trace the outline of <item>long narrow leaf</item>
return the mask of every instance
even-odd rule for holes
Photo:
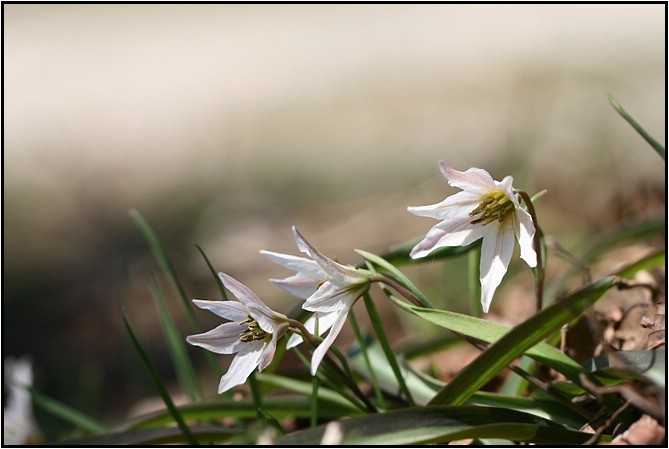
[[[408,445],[432,443],[440,443],[467,438],[500,438],[512,441],[565,446],[584,443],[592,434],[569,430],[550,421],[532,415],[503,408],[472,406],[459,406],[457,407],[431,407],[411,408],[347,419],[339,422],[343,434],[342,445]],[[278,440],[278,444],[291,446],[306,445],[319,445],[326,428],[322,426],[284,436]]]
[[[105,426],[89,416],[73,408],[43,394],[32,388],[27,388],[35,404],[42,409],[72,424],[76,427],[87,432],[94,433],[102,433],[106,431]]]
[[[558,331],[562,326],[579,316],[591,305],[603,296],[605,292],[615,285],[617,281],[617,277],[609,276],[592,283],[574,292],[567,297],[553,304],[514,328],[493,344],[463,370],[431,400],[430,405],[457,405],[463,403],[512,361],[532,348],[545,338]]]
[[[257,417],[257,410],[255,404],[249,400],[218,400],[188,404],[179,407],[179,411],[184,419],[205,421],[226,418],[236,418],[251,419]],[[309,418],[310,412],[311,400],[309,396],[311,385],[303,381],[309,391],[299,395],[289,394],[263,398],[263,409],[277,418]],[[330,390],[325,395],[321,386],[318,397],[319,405],[319,417],[324,418],[339,418],[343,416],[354,416],[362,414],[360,410],[341,398],[338,394]],[[174,423],[174,419],[167,410],[163,410],[138,417],[128,421],[118,426],[117,431],[123,431],[131,429],[145,429],[168,425]],[[265,382],[259,373],[258,377],[260,382]]]
[[[124,324],[133,344],[149,373],[162,399],[188,444],[193,445],[198,445],[197,441],[186,424],[178,410],[173,403],[169,394],[153,364],[136,337],[129,323],[124,309],[122,315]]]
[[[651,136],[646,132],[644,128],[639,125],[634,118],[630,116],[611,94],[607,92],[607,96],[610,103],[617,112],[639,133],[644,140],[664,159],[666,159],[665,148]]]
[[[504,325],[454,312],[442,310],[421,308],[407,304],[398,300],[393,300],[397,305],[406,310],[439,326],[492,344],[497,342],[509,332],[510,328]],[[543,342],[539,343],[527,350],[527,355],[565,375],[569,379],[578,383],[580,374],[587,372],[579,363],[557,349]]]
[[[199,245],[195,244],[196,247],[200,253],[203,257],[212,275],[219,290],[220,295],[223,300],[228,300],[227,294],[223,283],[212,263],[203,250]]]
[[[160,319],[166,338],[168,349],[170,353],[179,383],[185,394],[192,400],[200,400],[202,397],[201,388],[198,381],[193,367],[187,353],[183,338],[177,328],[167,306],[162,290],[154,277],[149,284],[149,289],[159,312]]]
[[[173,289],[179,298],[182,309],[193,331],[198,333],[201,332],[201,328],[190,306],[190,301],[176,273],[170,260],[152,229],[137,210],[131,209],[129,214],[144,236],[157,262],[165,274]]]

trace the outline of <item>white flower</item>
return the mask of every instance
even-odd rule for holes
[[[434,205],[407,208],[412,214],[443,220],[428,231],[424,239],[415,246],[410,253],[412,258],[424,257],[439,247],[465,246],[483,237],[480,264],[481,300],[483,311],[487,313],[494,293],[507,270],[514,249],[514,234],[520,245],[520,257],[531,267],[535,267],[537,263],[536,253],[533,247],[535,228],[529,213],[522,209],[512,187],[512,177],[508,176],[500,182],[494,180],[487,171],[477,168],[471,168],[463,172],[455,170],[440,161],[440,168],[450,185],[463,190]]]
[[[318,336],[330,330],[323,341],[313,353],[311,371],[313,376],[325,354],[342,328],[348,313],[354,302],[369,288],[370,283],[368,274],[353,267],[340,264],[325,256],[313,247],[293,226],[292,230],[298,249],[311,258],[306,258],[266,251],[260,252],[274,262],[298,273],[283,279],[270,279],[275,285],[296,296],[306,300],[302,308],[316,313],[305,322],[305,326],[311,333],[315,333],[318,324]],[[288,349],[303,341],[299,335],[293,335],[289,340],[287,345]]]
[[[221,379],[218,390],[219,394],[245,382],[256,367],[261,371],[269,365],[274,355],[278,339],[285,333],[288,327],[288,318],[284,315],[274,311],[266,305],[246,286],[224,273],[218,273],[224,285],[240,301],[193,300],[194,304],[230,321],[223,324],[207,332],[186,337],[191,345],[199,346],[218,354],[236,354],[227,372]]]
[[[3,412],[3,444],[16,445],[34,444],[40,441],[41,437],[33,416],[31,396],[27,389],[33,386],[33,374],[31,361],[25,357],[17,359],[8,357],[4,359],[4,380],[7,386],[7,400]]]

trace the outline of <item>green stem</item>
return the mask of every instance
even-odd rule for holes
[[[362,295],[370,320],[388,361],[398,381],[400,388],[404,395],[406,400],[411,406],[415,405],[414,401],[403,377],[398,363],[394,353],[390,345],[382,325],[380,317],[368,291]]]
[[[480,263],[480,247],[473,250],[468,253],[468,281],[469,293],[471,304],[471,312],[473,317],[482,318],[481,289],[479,269]]]
[[[526,192],[519,190],[515,191],[520,195],[527,207],[528,212],[531,216],[535,228],[535,232],[533,240],[533,245],[536,253],[537,265],[534,271],[535,275],[535,287],[536,305],[537,313],[542,310],[543,306],[544,273],[542,247],[542,240],[543,234],[540,228],[537,217],[536,212],[530,197]]]
[[[376,408],[362,392],[352,378],[346,374],[342,368],[338,365],[329,352],[326,352],[323,359],[341,378],[359,399],[363,402],[370,412],[376,412]],[[288,318],[288,321],[291,326],[299,330],[313,348],[314,349],[318,348],[318,343],[314,337],[300,321]]]
[[[366,343],[358,325],[352,308],[349,312],[349,321],[359,345],[362,356],[370,376],[370,381],[374,390],[378,402],[384,410],[386,406],[383,398],[383,394],[379,386],[377,377],[369,359]]]

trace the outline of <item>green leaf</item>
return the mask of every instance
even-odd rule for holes
[[[105,426],[89,416],[73,408],[43,394],[33,388],[27,388],[35,404],[42,409],[72,424],[79,429],[92,433],[102,433],[106,431]]]
[[[596,357],[585,362],[584,365],[592,372],[599,371],[611,368],[623,368],[630,369],[642,375],[658,385],[664,388],[666,383],[666,352],[663,348],[656,350],[626,351],[616,351]]]
[[[412,259],[409,255],[412,249],[421,239],[417,239],[401,247],[389,252],[383,254],[381,257],[389,263],[393,265],[398,265],[417,264],[431,262],[437,260],[455,257],[459,256],[481,246],[481,239],[467,246],[453,247],[445,247],[437,249],[425,257],[417,259]]]
[[[400,283],[404,287],[410,291],[421,303],[427,307],[435,308],[434,307],[426,296],[412,283],[410,279],[389,262],[381,257],[363,250],[356,249],[355,251],[368,261],[387,271],[387,272],[393,276],[393,279]]]
[[[256,377],[259,382],[268,384],[302,394],[308,396],[312,396],[312,384],[309,382],[305,382],[283,376],[272,374],[268,374],[264,373],[257,373]],[[320,385],[318,389],[319,409],[322,411],[333,406],[337,406],[343,410],[347,410],[345,414],[360,414],[359,409],[349,401],[334,391]],[[268,408],[264,403],[264,408]]]
[[[257,409],[254,403],[248,400],[239,401],[218,400],[188,404],[179,407],[180,414],[186,420],[193,421],[197,420],[201,421],[216,420],[224,418],[231,418],[252,419],[257,417]],[[303,395],[285,394],[286,395],[265,397],[263,401],[263,410],[279,419],[286,418],[306,418],[310,417],[311,400],[305,392]],[[324,419],[339,418],[343,416],[355,416],[363,413],[357,408],[352,406],[331,390],[327,393],[323,393],[324,388],[319,388],[319,416]],[[144,429],[168,425],[174,423],[174,419],[167,410],[163,410],[138,417],[119,425],[119,430]],[[263,378],[264,374],[258,373],[259,382],[266,382]],[[306,385],[310,392],[311,384]]]
[[[144,236],[158,264],[162,269],[176,294],[181,299],[180,303],[183,311],[188,320],[191,327],[195,332],[200,333],[201,328],[191,308],[189,299],[177,275],[169,258],[163,249],[157,237],[149,225],[137,210],[131,209],[129,214]]]
[[[617,112],[637,131],[646,142],[650,144],[653,149],[664,159],[666,159],[665,152],[665,148],[644,130],[623,108],[611,94],[607,92],[607,96],[610,103]]]
[[[458,313],[443,310],[420,308],[400,301],[394,300],[397,305],[406,310],[441,327],[490,343],[495,343],[509,333],[510,329],[504,325]],[[579,374],[587,372],[579,363],[557,349],[544,342],[540,342],[526,351],[526,355],[556,370],[572,381],[579,383]]]
[[[219,290],[220,295],[223,300],[229,300],[223,283],[212,263],[203,250],[199,245],[195,244],[196,247],[200,253],[203,257],[212,275]]]
[[[664,265],[666,260],[666,254],[664,249],[661,249],[646,256],[620,269],[616,274],[621,278],[630,279],[639,271],[654,268],[661,265]]]
[[[144,363],[162,399],[173,418],[177,424],[185,440],[191,445],[198,445],[197,441],[181,416],[178,410],[173,403],[169,394],[153,364],[139,342],[131,328],[124,310],[122,310],[122,315],[124,324],[133,344],[140,357]]]
[[[171,427],[137,430],[117,432],[111,432],[103,435],[73,439],[58,443],[59,445],[70,446],[83,446],[87,447],[106,446],[136,446],[151,445],[174,444],[193,444],[185,439],[179,428]],[[201,426],[193,427],[192,431],[203,444],[214,444],[223,442],[227,440],[231,437],[240,433],[239,429],[228,429],[221,427],[209,425],[203,425]]]
[[[152,296],[159,312],[160,320],[166,337],[168,349],[170,353],[180,386],[186,395],[192,400],[200,400],[202,395],[199,383],[195,374],[195,371],[188,356],[183,338],[176,326],[168,309],[162,290],[154,277],[152,278],[149,287]]]
[[[343,434],[340,445],[408,445],[434,443],[439,443],[468,438],[500,438],[518,442],[567,445],[580,444],[591,438],[591,434],[569,430],[550,421],[528,414],[502,408],[473,406],[442,407],[407,408],[382,414],[375,414],[338,421]],[[296,446],[301,445],[319,445],[327,426],[323,425],[318,427],[284,436],[276,442],[280,445]]]
[[[500,371],[515,359],[537,345],[540,341],[558,331],[562,326],[579,316],[591,305],[604,295],[606,291],[616,284],[617,278],[610,276],[599,280],[577,290],[565,298],[553,304],[514,328],[498,340],[467,366],[431,400],[430,405],[457,405],[463,403],[496,375]]]

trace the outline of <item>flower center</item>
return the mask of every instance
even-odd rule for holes
[[[239,325],[247,325],[247,329],[240,333],[239,341],[246,343],[246,342],[259,341],[266,340],[271,334],[268,333],[261,329],[256,320],[249,315],[248,314],[247,319],[240,322]]]
[[[481,224],[484,226],[496,220],[501,223],[515,209],[513,202],[507,197],[505,193],[501,191],[497,191],[484,197],[476,208],[469,213],[470,218],[478,215],[478,217],[471,221],[471,224]]]

